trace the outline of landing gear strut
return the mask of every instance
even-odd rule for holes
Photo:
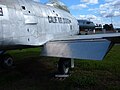
[[[66,58],[60,58],[59,62],[58,63],[58,72],[61,74],[68,74],[69,73],[70,65],[70,60],[72,59]]]
[[[68,77],[70,72],[69,73],[70,69],[70,68],[74,68],[74,60],[69,58],[60,58],[58,64],[58,74],[54,77]]]

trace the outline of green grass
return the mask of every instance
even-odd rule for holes
[[[103,61],[99,61],[83,60],[75,60],[75,67],[71,72],[71,76],[68,78],[62,81],[57,80],[53,79],[51,81],[51,73],[52,73],[57,70],[56,69],[58,60],[58,58],[40,57],[40,48],[35,48],[20,50],[11,51],[9,52],[13,57],[15,61],[16,67],[10,70],[8,70],[0,69],[0,90],[120,90],[120,45],[117,45],[112,48],[112,49],[108,54]]]
[[[112,49],[108,54],[103,61],[94,61],[86,60],[88,61],[83,60],[79,61],[78,59],[75,63],[76,65],[75,70],[70,80],[69,80],[72,84],[73,86],[81,88],[87,88],[87,89],[92,87],[93,90],[93,88],[102,89],[119,90],[120,88],[120,55],[119,57],[120,53],[120,47],[119,45],[115,45],[117,46],[113,46],[115,47],[113,48]],[[72,82],[70,81],[73,80]]]

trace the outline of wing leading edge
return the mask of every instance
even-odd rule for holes
[[[73,36],[62,39],[62,37],[60,40],[60,38],[47,43],[44,46],[44,48],[42,52],[42,55],[45,56],[61,57],[68,58],[84,59],[97,60],[102,60],[114,44],[115,43],[120,43],[120,33],[115,33],[117,34],[105,34],[89,35],[85,35]]]

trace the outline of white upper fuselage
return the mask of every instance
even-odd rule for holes
[[[35,2],[31,0],[0,0],[0,48],[4,46],[14,45],[12,46],[19,45],[27,45],[38,46],[42,45],[48,41],[49,41],[57,37],[61,37],[65,36],[78,34],[79,31],[78,24],[77,20],[69,13],[65,11],[49,6],[43,5]]]

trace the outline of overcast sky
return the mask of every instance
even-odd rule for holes
[[[120,27],[120,0],[59,0],[62,2],[67,6],[72,14],[78,19],[87,19],[93,21],[95,22],[93,23],[97,23],[106,24],[104,23],[110,24],[111,22],[111,17],[112,19],[112,23],[113,23],[115,27]],[[42,3],[45,3],[49,1],[47,0],[40,0],[41,4]],[[39,0],[35,0],[38,1],[39,1]]]

